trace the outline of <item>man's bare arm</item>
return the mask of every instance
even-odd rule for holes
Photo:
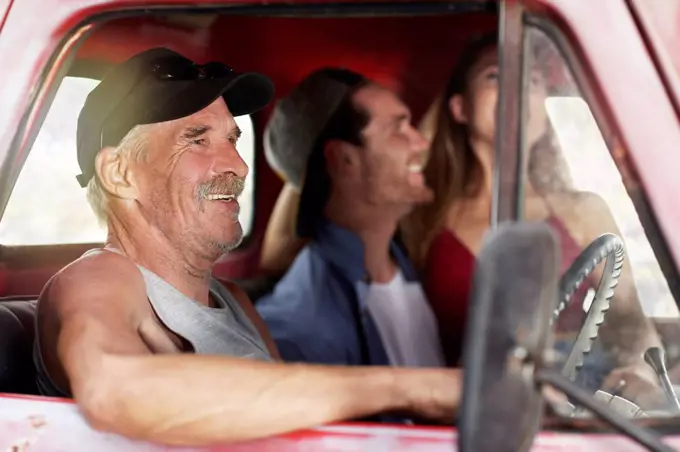
[[[170,444],[202,445],[257,438],[345,419],[358,418],[386,411],[408,411],[434,418],[452,417],[460,395],[460,372],[453,370],[424,370],[294,365],[258,362],[237,358],[180,354],[174,355],[152,355],[137,331],[139,319],[137,306],[146,304],[146,294],[134,280],[137,269],[126,258],[109,253],[87,263],[86,270],[75,266],[58,275],[51,287],[48,301],[56,306],[62,325],[58,340],[58,354],[68,376],[72,393],[88,421],[96,428],[139,439]]]

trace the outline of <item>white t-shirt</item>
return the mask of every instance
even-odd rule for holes
[[[405,280],[399,268],[396,275],[390,282],[382,284],[373,283],[368,286],[368,292],[366,298],[366,306],[376,326],[385,347],[390,363],[395,366],[420,367],[444,367],[445,363],[440,343],[436,321],[420,285],[417,281],[410,282]]]

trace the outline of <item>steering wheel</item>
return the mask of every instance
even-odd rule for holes
[[[598,287],[585,319],[577,336],[571,351],[564,364],[561,373],[570,380],[574,381],[583,364],[584,358],[589,352],[609,309],[613,295],[621,274],[625,253],[623,243],[619,236],[609,233],[600,236],[585,248],[560,279],[558,304],[550,320],[553,325],[572,300],[573,295],[583,282],[602,261],[606,259],[602,276],[599,282]],[[636,404],[615,394],[610,394],[602,390],[597,390],[593,397],[606,404],[620,415],[628,418],[647,417],[651,414],[643,410]],[[570,408],[566,414],[570,416],[582,417],[588,410],[578,409],[569,403]],[[675,411],[663,411],[655,412],[655,415],[678,415]],[[677,397],[671,392],[670,397]]]
[[[553,324],[570,303],[573,295],[583,282],[606,257],[605,267],[594,298],[568,357],[562,369],[562,374],[573,381],[583,364],[584,357],[591,351],[592,342],[597,338],[599,329],[604,320],[609,307],[622,270],[625,252],[622,240],[616,234],[606,233],[597,238],[585,248],[560,279],[558,305],[554,312],[551,320]]]

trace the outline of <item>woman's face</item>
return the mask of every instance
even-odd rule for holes
[[[471,68],[468,75],[466,92],[462,95],[454,95],[449,102],[449,107],[455,121],[468,125],[471,142],[483,142],[493,148],[496,129],[496,112],[498,97],[498,82],[499,78],[498,55],[497,49],[493,47],[483,52]],[[533,71],[528,88],[528,107],[529,118],[525,129],[529,145],[533,145],[543,134],[546,129],[546,113],[544,103],[546,93],[544,79],[539,71]]]

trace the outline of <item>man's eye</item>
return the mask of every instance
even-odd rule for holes
[[[205,143],[205,139],[201,138],[202,139],[198,139],[192,140],[192,144],[197,145],[203,145]]]

